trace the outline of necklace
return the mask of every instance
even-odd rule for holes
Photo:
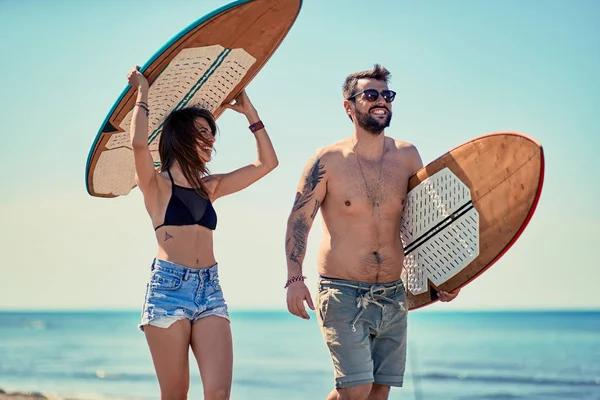
[[[377,186],[377,197],[376,199],[372,196],[368,187],[360,161],[360,158],[357,152],[355,151],[357,158],[357,160],[361,174],[367,193],[368,198],[373,202],[373,207],[377,209],[377,214],[380,218],[380,199],[381,192],[380,194],[381,178],[383,161],[385,146],[385,137],[384,137],[382,150],[382,154],[380,159],[379,174]],[[355,145],[356,148],[356,142]]]

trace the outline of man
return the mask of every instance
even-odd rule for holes
[[[404,260],[400,231],[400,222],[409,180],[423,165],[417,149],[411,144],[385,136],[384,129],[390,125],[395,93],[388,88],[389,71],[376,64],[373,69],[348,75],[343,86],[344,108],[354,125],[354,135],[319,150],[305,168],[288,222],[286,237],[286,251],[288,268],[287,297],[288,310],[293,314],[308,319],[304,301],[314,310],[310,294],[302,275],[302,266],[309,232],[317,212],[321,210],[324,226],[324,233],[318,257],[318,273],[317,315],[323,336],[332,358],[335,371],[335,388],[326,399],[361,400],[387,399],[391,386],[402,386],[405,366],[407,308],[404,287],[400,279]],[[439,300],[448,302],[458,295],[440,291]]]

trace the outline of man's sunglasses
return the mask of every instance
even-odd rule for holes
[[[390,90],[384,90],[380,92],[374,89],[367,89],[362,91],[360,91],[347,99],[350,100],[360,95],[360,94],[364,94],[365,99],[369,102],[374,102],[378,100],[380,93],[386,102],[386,103],[390,103],[394,101],[397,92]]]

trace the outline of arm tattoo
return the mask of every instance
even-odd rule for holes
[[[315,203],[314,209],[311,215],[311,219],[314,220],[319,209],[320,203],[317,199]]]
[[[289,254],[289,259],[295,263],[300,264],[300,260],[305,254],[307,241],[309,230],[309,226],[308,221],[305,215],[300,214],[294,222],[292,230],[292,236],[286,241],[286,245],[292,242],[292,247],[288,250]],[[291,240],[293,237],[293,241]]]
[[[300,209],[308,203],[312,199],[314,192],[314,190],[321,180],[326,171],[325,171],[324,167],[320,162],[320,158],[317,159],[311,168],[306,175],[304,185],[301,193],[297,192],[292,211],[296,211]]]

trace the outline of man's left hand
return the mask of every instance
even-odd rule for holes
[[[439,291],[438,293],[438,297],[440,301],[444,302],[448,302],[454,300],[458,295],[460,291],[460,289],[458,289],[451,292]]]

